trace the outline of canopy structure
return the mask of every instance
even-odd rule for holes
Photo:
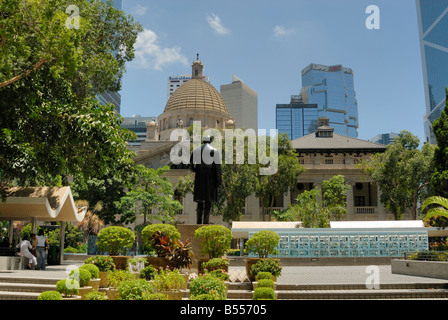
[[[0,202],[0,220],[26,220],[35,219],[41,221],[52,221],[79,222],[83,220],[87,210],[87,207],[77,208],[74,202],[70,187],[15,187],[8,190],[6,202]]]
[[[0,201],[0,220],[10,220],[8,236],[12,240],[13,229],[13,225],[12,221],[30,220],[32,224],[31,232],[36,233],[37,227],[37,221],[61,222],[60,235],[60,263],[63,264],[65,229],[66,222],[82,222],[87,211],[87,207],[76,207],[70,187],[15,187],[8,189],[6,201]]]

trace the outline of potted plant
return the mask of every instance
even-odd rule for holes
[[[68,279],[63,279],[58,281],[56,284],[56,291],[60,293],[63,297],[64,300],[80,300],[81,296],[78,295],[79,291],[79,283],[77,280],[70,278],[66,278]]]
[[[122,300],[144,300],[144,294],[152,294],[154,290],[150,282],[143,279],[135,279],[131,280],[122,281],[119,285],[118,289],[119,299]]]
[[[85,264],[93,264],[98,267],[99,271],[99,277],[101,280],[99,286],[100,288],[104,288],[108,287],[107,276],[107,272],[110,271],[115,270],[115,264],[111,256],[105,256],[97,255],[95,256],[89,257],[89,258],[85,260]]]
[[[201,240],[201,254],[208,255],[210,259],[222,257],[227,251],[230,247],[232,236],[230,229],[220,225],[206,225],[208,226],[203,226],[195,230],[194,237]],[[208,260],[208,259],[198,259],[198,272],[203,274],[203,269],[202,264]]]
[[[256,281],[252,282],[253,287],[254,291],[257,287],[272,287],[275,291],[277,283],[276,281],[275,283],[276,278],[269,272],[259,272],[256,276]]]
[[[145,268],[145,262],[147,261],[145,258],[141,257],[137,258],[129,258],[127,261],[127,270],[135,275],[138,280],[140,272],[140,271]]]
[[[253,295],[253,300],[276,300],[276,293],[273,288],[267,287],[259,287],[255,289]]]
[[[183,272],[182,273],[183,269],[187,267],[190,272],[191,268],[191,265],[193,261],[193,253],[191,249],[191,241],[187,240],[183,242],[179,240],[176,240],[176,245],[174,250],[169,258],[171,267],[180,270],[184,277],[186,282],[188,283],[189,277],[189,272]]]
[[[168,296],[168,300],[182,300],[182,291],[180,290],[186,289],[187,282],[186,282],[184,277],[177,268],[172,270],[168,268],[164,269],[160,267],[158,271],[155,275],[153,281],[154,288],[160,293],[166,294]]]
[[[121,283],[125,281],[135,280],[135,275],[126,270],[111,270],[113,271],[108,271],[107,276],[109,287],[107,291],[107,295],[109,300],[115,300],[119,299],[119,293],[118,288]]]
[[[149,265],[145,267],[145,268],[141,270],[139,274],[139,278],[144,279],[148,281],[152,280],[157,272],[155,268],[151,265]]]
[[[106,292],[100,292],[96,290],[93,290],[87,294],[85,298],[85,300],[108,300],[108,298]]]
[[[245,248],[248,254],[253,254],[259,257],[257,258],[245,258],[246,266],[246,273],[251,282],[255,280],[255,278],[251,273],[251,269],[252,265],[258,262],[259,260],[268,258],[269,255],[274,255],[278,254],[278,249],[277,249],[280,239],[279,235],[275,232],[270,230],[262,230],[252,235],[250,239],[246,243]]]
[[[176,248],[177,242],[180,238],[180,233],[174,225],[166,224],[153,224],[145,226],[141,233],[144,246],[151,250],[155,251],[158,257],[147,257],[148,263],[152,265],[157,269],[161,267],[164,268],[170,264],[169,256],[171,256],[173,251]]]
[[[62,294],[57,291],[44,291],[39,295],[38,300],[63,300]]]
[[[250,274],[253,279],[257,279],[259,273],[263,272],[267,272],[271,274],[272,275],[272,279],[275,283],[277,277],[280,276],[282,269],[279,259],[268,258],[266,259],[261,259],[251,266]]]
[[[224,281],[218,278],[211,274],[201,274],[191,281],[189,288],[190,294],[189,298],[192,300],[226,300],[227,290],[225,286]]]
[[[98,238],[97,245],[99,250],[104,252],[105,250],[113,258],[117,269],[121,270],[125,270],[127,266],[126,260],[130,257],[123,256],[127,251],[133,247],[135,240],[135,236],[134,232],[127,228],[118,226],[111,226],[102,229],[98,234]]]
[[[97,266],[93,264],[85,264],[81,266],[80,265],[80,269],[84,269],[90,272],[91,278],[88,284],[88,286],[92,286],[92,290],[98,290],[99,288],[100,283],[101,279],[99,277],[99,270]]]
[[[228,289],[229,283],[229,275],[228,271],[229,261],[225,259],[219,258],[213,258],[203,264],[203,267],[206,274],[211,274],[220,279],[224,281],[227,289]]]
[[[91,279],[91,274],[88,270],[81,268],[77,268],[73,270],[72,270],[70,274],[69,273],[69,278],[73,278],[79,282],[79,290],[78,290],[80,297],[81,295],[81,300],[85,300],[85,295],[94,289],[90,286],[88,286],[89,282]]]

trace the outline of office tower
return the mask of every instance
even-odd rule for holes
[[[258,94],[248,86],[240,79],[234,75],[232,75],[232,84],[220,85],[220,92],[224,100],[231,115],[234,119],[236,128],[253,129],[257,132],[258,128]]]
[[[386,145],[390,144],[394,142],[395,138],[399,137],[399,134],[397,133],[386,133],[382,134],[379,134],[370,140],[372,142],[381,144]]]
[[[133,132],[137,135],[137,140],[133,141],[128,141],[128,145],[131,146],[137,146],[141,145],[141,142],[146,140],[147,136],[147,122],[151,122],[154,119],[156,119],[156,117],[143,117],[139,115],[134,115],[131,117],[124,117],[124,121],[121,125],[122,128],[125,128]]]
[[[191,74],[182,74],[184,75],[176,76],[171,76],[168,78],[167,91],[167,101],[170,97],[176,90],[179,87],[184,83],[191,79]],[[209,77],[207,76],[203,76],[204,80],[209,83]]]
[[[315,132],[318,126],[318,108],[317,104],[304,104],[301,96],[293,95],[289,104],[276,104],[276,128],[280,134],[287,133],[290,139],[293,140],[298,138]]]
[[[302,70],[302,87],[301,94],[305,104],[318,104],[318,117],[325,117],[330,119],[330,126],[334,128],[335,133],[356,138],[358,135],[357,131],[358,127],[358,108],[354,86],[354,79],[352,69],[343,67],[342,65],[328,66],[315,64],[311,64]]]
[[[112,103],[113,104],[115,108],[114,108],[117,113],[120,113],[121,105],[121,95],[119,92],[111,91],[107,91],[98,94],[97,97],[102,104]],[[121,10],[122,6],[122,0],[113,0],[112,3],[114,8]],[[108,2],[105,0],[101,0],[106,3]]]
[[[424,123],[426,142],[435,144],[436,142],[432,128],[432,122],[439,117],[445,106],[446,95],[445,88],[448,84],[448,0],[416,0],[417,14],[418,18],[420,45],[421,51],[424,86],[425,93],[426,113],[424,116]]]

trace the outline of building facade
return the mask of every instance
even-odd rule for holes
[[[155,119],[157,117],[143,117],[139,115],[134,115],[131,117],[124,117],[124,121],[121,125],[121,127],[129,130],[133,132],[137,135],[137,139],[134,141],[128,141],[128,145],[131,146],[140,146],[142,142],[146,140],[147,136],[147,123]]]
[[[304,104],[300,96],[291,96],[290,104],[276,104],[276,128],[280,134],[287,134],[291,140],[316,132],[318,120],[318,104]]]
[[[441,114],[445,106],[446,94],[445,89],[448,84],[448,1],[444,0],[437,0],[433,1],[423,0],[416,0],[416,4],[418,20],[419,34],[422,61],[423,77],[425,94],[426,112],[424,116],[424,124],[426,141],[433,144],[437,143],[432,129],[432,124]]]
[[[330,124],[334,129],[336,133],[356,138],[358,134],[357,130],[359,126],[358,121],[358,105],[354,88],[354,77],[352,69],[343,67],[342,65],[329,66],[316,64],[311,64],[302,70],[302,85],[301,96],[306,104],[318,104],[318,117],[325,117],[330,119]]]
[[[258,129],[258,96],[256,92],[249,87],[240,79],[234,75],[232,75],[232,83],[230,84],[220,86],[220,93],[226,103],[227,107],[235,122],[235,126],[239,128],[254,129],[256,133]]]
[[[394,142],[395,138],[399,137],[399,133],[395,133],[391,132],[393,133],[385,133],[376,135],[375,137],[370,140],[372,142],[381,144],[386,145],[390,144]]]

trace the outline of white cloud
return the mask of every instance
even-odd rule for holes
[[[219,17],[213,13],[212,14],[207,16],[206,18],[209,25],[219,34],[226,34],[230,33],[230,30],[224,27]]]
[[[134,15],[141,16],[145,15],[148,8],[148,7],[143,6],[139,4],[136,4],[138,5],[134,8],[133,13]]]
[[[295,29],[293,28],[287,29],[283,26],[276,25],[274,28],[273,33],[274,31],[274,37],[277,38],[281,38],[286,37],[290,35],[295,33]]]
[[[188,66],[188,60],[181,52],[181,48],[177,46],[170,48],[164,48],[159,45],[158,36],[152,30],[144,29],[138,36],[135,45],[135,58],[133,62],[135,62],[139,68],[149,68],[157,70],[162,70],[163,67],[169,64],[178,63]]]

